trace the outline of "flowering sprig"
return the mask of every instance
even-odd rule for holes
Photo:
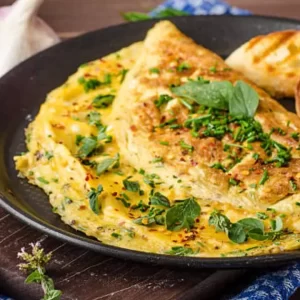
[[[45,266],[50,260],[52,256],[51,252],[47,254],[43,252],[45,251],[38,242],[34,244],[32,242],[30,245],[32,248],[32,254],[26,252],[24,246],[21,250],[16,256],[26,262],[18,265],[19,269],[29,274],[24,283],[33,283],[33,282],[41,284],[44,294],[43,300],[60,300],[61,296],[61,291],[55,289],[53,280],[46,275],[46,271]]]

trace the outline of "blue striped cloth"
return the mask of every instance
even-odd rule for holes
[[[300,262],[287,267],[281,268],[276,271],[267,273],[257,278],[237,296],[231,297],[231,300],[287,300],[296,290],[300,285]],[[167,8],[182,10],[192,15],[219,15],[223,14],[234,15],[251,15],[249,11],[235,7],[233,7],[221,0],[167,0],[150,13],[153,17],[158,12]]]

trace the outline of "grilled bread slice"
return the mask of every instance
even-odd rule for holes
[[[294,97],[294,92],[298,79],[300,76],[300,31],[294,30],[286,30],[255,37],[237,49],[227,58],[226,63],[234,69],[242,73],[260,87],[264,89],[272,96],[277,98],[290,97]]]

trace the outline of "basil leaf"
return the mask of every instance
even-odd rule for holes
[[[248,232],[248,236],[253,239],[255,240],[262,241],[269,239],[268,235],[265,235],[264,233],[261,229],[257,228],[255,229],[253,229]]]
[[[168,207],[170,207],[170,203],[169,199],[165,196],[158,192],[155,192],[150,198],[150,204],[153,205],[158,205]]]
[[[229,228],[231,227],[231,223],[229,219],[224,215],[217,211],[214,211],[210,216],[208,222],[210,226],[215,226],[216,232],[228,232]]]
[[[187,98],[196,102],[201,105],[204,105],[210,107],[219,109],[228,110],[228,101],[232,98],[234,89],[232,84],[228,81],[224,81],[205,83],[197,81],[189,81],[183,85],[176,87],[171,88],[171,91],[176,95],[182,97]]]
[[[112,158],[108,158],[103,160],[99,163],[97,164],[96,173],[98,176],[105,172],[106,171],[111,167],[117,167],[119,164],[119,153]]]
[[[243,227],[246,232],[246,233],[254,229],[258,229],[262,232],[264,232],[264,226],[263,222],[257,219],[251,218],[244,218],[246,219],[239,220],[237,223],[243,226]]]
[[[167,103],[173,99],[172,97],[166,94],[163,94],[159,96],[158,100],[155,100],[154,102],[156,107],[159,108],[163,105]]]
[[[235,84],[234,90],[233,97],[230,98],[229,105],[229,111],[232,116],[241,117],[253,117],[257,109],[259,102],[259,97],[256,91],[249,85],[242,81],[237,81],[236,86]]]
[[[192,248],[188,248],[181,246],[174,246],[176,247],[172,247],[171,250],[165,252],[166,254],[179,256],[183,256],[190,255],[194,254],[194,252]]]
[[[140,190],[140,185],[138,181],[130,181],[126,179],[124,181],[123,179],[123,184],[126,190],[127,190],[131,192],[139,192]]]
[[[81,141],[82,145],[79,150],[78,152],[78,156],[82,159],[84,159],[90,155],[91,155],[93,151],[97,148],[98,142],[97,144],[97,139],[94,137],[86,137],[88,138],[83,138]]]
[[[144,13],[136,12],[127,12],[122,14],[123,18],[127,21],[134,22],[140,21],[147,20],[151,19],[151,17]]]
[[[103,187],[104,186],[100,185],[96,188],[98,189],[92,188],[91,189],[88,194],[89,202],[90,207],[93,212],[98,215],[100,210],[98,200],[99,195],[103,192]]]
[[[246,241],[247,237],[247,236],[244,229],[242,225],[238,223],[233,223],[231,227],[228,232],[228,235],[229,239],[235,243],[240,244]]]
[[[197,218],[200,214],[201,210],[200,205],[196,202],[194,198],[188,198],[170,208],[167,212],[166,215],[166,225],[167,229],[173,231],[177,231],[185,228],[189,230],[194,224],[195,218]]]
[[[99,95],[93,100],[92,105],[96,108],[106,108],[110,105],[111,105],[115,97],[114,95],[108,94],[106,95]]]

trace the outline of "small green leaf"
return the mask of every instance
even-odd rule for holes
[[[125,189],[131,192],[139,192],[140,190],[140,185],[138,181],[131,181],[127,179],[125,179],[124,181],[123,179],[123,184]]]
[[[62,292],[59,290],[55,290],[53,289],[47,292],[47,293],[42,300],[60,300],[61,298]]]
[[[269,179],[268,172],[267,170],[264,170],[262,177],[259,182],[259,185],[264,185],[265,182]]]
[[[271,223],[272,231],[277,232],[281,231],[283,228],[283,222],[281,217],[278,216],[274,219],[276,220],[271,220]]]
[[[218,211],[214,211],[210,216],[208,222],[210,226],[215,226],[216,232],[226,232],[226,234],[231,226],[231,223],[229,219]]]
[[[155,100],[154,102],[156,107],[159,108],[163,105],[167,103],[173,99],[172,97],[166,94],[163,94],[159,96],[158,100]]]
[[[81,140],[82,145],[79,150],[78,152],[78,156],[82,159],[84,159],[91,155],[93,151],[97,148],[98,145],[97,140],[95,137],[86,137]]]
[[[248,236],[252,239],[260,241],[263,241],[269,239],[268,235],[264,234],[264,233],[261,229],[257,228],[256,229],[252,229],[252,230],[248,232]]]
[[[233,88],[232,84],[228,81],[224,81],[207,83],[196,81],[189,81],[183,85],[176,87],[170,88],[175,95],[192,100],[196,102],[201,105],[204,105],[210,107],[219,109],[228,110],[228,100],[232,97],[233,93]]]
[[[99,195],[103,192],[103,187],[102,185],[98,185],[97,189],[93,188],[92,187],[89,193],[88,192],[89,204],[91,209],[94,213],[98,215],[100,211],[99,202],[98,204],[98,199]]]
[[[165,252],[166,254],[180,256],[186,256],[195,254],[192,248],[189,248],[181,246],[174,246],[176,247],[172,247],[171,250]]]
[[[190,198],[183,200],[179,203],[174,205],[174,206],[167,210],[166,217],[166,223],[167,229],[173,231],[177,231],[182,229],[186,229],[190,230],[191,228],[194,224],[196,218],[199,217],[201,210],[200,205],[196,202],[194,198]]]
[[[237,222],[238,224],[242,225],[246,233],[254,229],[258,229],[264,232],[264,225],[262,221],[254,218],[244,218],[246,219],[242,219]]]
[[[237,81],[236,86],[235,84],[234,90],[233,97],[230,97],[229,106],[229,111],[232,116],[241,117],[253,117],[257,109],[259,102],[259,97],[256,91],[249,85],[242,81]]]
[[[111,105],[115,97],[114,95],[108,94],[106,95],[99,95],[93,100],[92,105],[96,108],[106,108]]]
[[[159,192],[155,192],[151,197],[150,195],[150,204],[153,205],[158,205],[166,207],[170,207],[170,202],[168,198]]]
[[[118,166],[119,164],[119,154],[117,154],[112,158],[108,158],[103,160],[97,164],[96,170],[96,174],[99,176],[109,169],[109,168],[113,168]]]
[[[48,181],[42,177],[38,177],[37,180],[44,184],[49,184],[49,181]]]
[[[150,74],[159,74],[160,72],[161,71],[157,68],[150,68],[149,71]]]
[[[28,275],[29,276],[25,279],[25,283],[28,284],[33,282],[38,283],[40,283],[42,278],[44,277],[37,271],[39,270],[36,270],[34,271]]]
[[[162,18],[176,16],[186,16],[190,15],[188,13],[184,11],[171,8],[166,8],[166,9],[159,11],[157,15],[158,18]]]
[[[233,223],[231,227],[228,232],[228,235],[229,239],[235,243],[240,244],[246,241],[247,237],[247,236],[244,229],[242,225],[238,223]]]
[[[151,19],[151,17],[144,13],[136,12],[125,12],[127,13],[123,13],[122,15],[125,20],[131,22],[135,22],[140,21],[147,20]]]

